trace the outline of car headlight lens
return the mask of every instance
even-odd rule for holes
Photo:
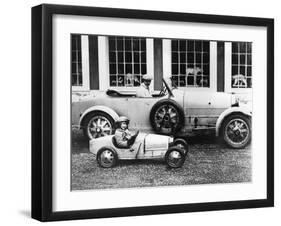
[[[169,137],[169,138],[168,142],[171,143],[173,143],[174,139],[173,137]]]

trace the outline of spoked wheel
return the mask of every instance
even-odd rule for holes
[[[152,126],[156,132],[167,135],[170,135],[175,133],[183,126],[184,122],[184,116],[183,112],[181,108],[175,101],[169,100],[161,100],[155,104],[151,111],[150,118],[150,119]]]
[[[114,166],[117,162],[117,155],[115,151],[108,147],[104,147],[100,149],[97,155],[97,160],[99,165],[104,168],[109,168]]]
[[[110,116],[105,113],[101,112],[95,112],[88,115],[87,115],[83,122],[84,135],[89,139],[93,139],[109,135],[111,135],[113,132],[114,126],[113,128],[114,122],[114,121]]]
[[[184,151],[180,148],[176,146],[172,146],[174,147],[169,148],[165,156],[165,160],[168,166],[172,168],[178,168],[182,166],[184,164],[186,156],[185,155]]]
[[[174,146],[176,146],[181,149],[186,151],[187,153],[188,149],[188,145],[186,141],[184,139],[180,138],[176,138],[173,143]]]
[[[251,139],[251,126],[250,119],[247,117],[243,115],[232,115],[227,118],[224,122],[222,126],[222,132],[223,138],[226,144],[231,147],[234,148],[243,148],[248,145]]]

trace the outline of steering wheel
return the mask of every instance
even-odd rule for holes
[[[159,96],[163,96],[166,95],[167,89],[165,85],[163,86],[162,87],[162,88],[160,92],[159,91]]]

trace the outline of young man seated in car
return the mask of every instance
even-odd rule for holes
[[[152,80],[152,76],[145,74],[142,78],[142,82],[139,88],[137,89],[136,93],[136,97],[140,97],[144,98],[148,97],[152,97],[152,93],[150,89],[150,85]]]
[[[133,136],[132,134],[129,130],[128,127],[129,123],[129,119],[127,117],[123,116],[122,116],[117,119],[117,128],[115,132],[115,139],[118,146],[119,147],[125,148],[129,148],[133,143],[134,145],[135,140],[139,133],[139,131],[137,131]],[[133,149],[129,150],[132,151],[133,151]]]

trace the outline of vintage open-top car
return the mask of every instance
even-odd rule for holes
[[[89,139],[97,138],[103,136],[109,135],[114,133],[114,125],[117,118],[121,115],[127,116],[130,120],[130,128],[148,132],[154,131],[159,134],[170,135],[177,137],[183,137],[191,134],[195,134],[208,131],[212,131],[224,140],[226,144],[233,148],[242,148],[249,144],[251,137],[251,121],[252,111],[250,107],[242,104],[231,94],[220,92],[184,91],[169,85],[169,81],[163,80],[163,86],[161,91],[148,98],[139,98],[133,93],[127,93],[114,90],[108,90],[76,102],[72,102],[72,125],[78,125],[84,131],[84,135]]]
[[[97,160],[98,164],[102,167],[107,168],[112,167],[116,164],[118,160],[150,159],[162,159],[166,162],[169,167],[173,168],[177,168],[181,167],[184,163],[188,152],[188,146],[185,140],[179,138],[175,140],[171,137],[163,135],[139,133],[134,143],[129,147],[122,147],[118,146],[114,135],[110,135],[90,140],[90,152],[93,153]]]

